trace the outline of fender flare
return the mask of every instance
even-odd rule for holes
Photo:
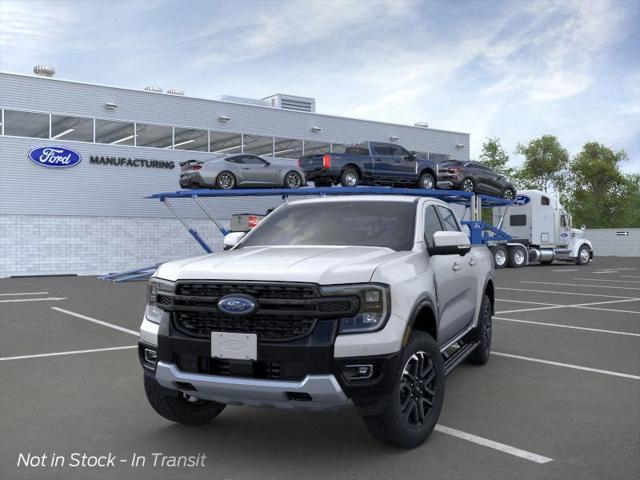
[[[407,343],[418,313],[422,308],[426,307],[430,309],[434,317],[437,332],[439,329],[439,316],[437,306],[437,301],[428,293],[422,293],[414,303],[408,320],[406,324],[405,331],[402,343],[403,348]]]

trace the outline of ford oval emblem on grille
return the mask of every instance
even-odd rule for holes
[[[247,315],[255,311],[257,307],[256,301],[254,301],[251,297],[231,294],[223,297],[218,301],[217,305],[219,310],[227,314],[234,315]]]

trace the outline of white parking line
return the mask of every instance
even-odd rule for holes
[[[68,298],[66,297],[47,297],[45,298],[32,298],[10,299],[6,299],[0,300],[0,303],[13,303],[26,302],[49,301],[58,301],[65,300]]]
[[[625,283],[638,285],[638,281],[627,281],[611,279],[603,279],[605,278],[599,279],[586,278],[576,277],[572,277],[573,280],[584,280],[593,281],[593,280],[605,282]],[[607,285],[602,285],[605,286]]]
[[[121,350],[138,348],[135,345],[133,346],[125,346],[104,348],[92,349],[69,351],[51,353],[41,354],[28,355],[9,357],[0,357],[0,361],[6,361],[37,358],[56,356],[61,356],[78,354],[99,352]]]
[[[640,279],[640,276],[632,275],[621,275],[620,278],[633,278]]]
[[[640,290],[640,287],[627,287],[615,286],[601,285],[597,285],[566,283],[543,282],[539,281],[520,281],[520,283],[533,284],[555,285],[564,286],[588,287],[593,288],[621,289],[628,290]]]
[[[514,303],[518,303],[531,304],[549,306],[561,306],[561,305],[549,303],[537,302],[522,300],[514,300],[508,299],[496,298],[495,301],[507,302]]]
[[[572,272],[580,270],[578,269],[555,269],[551,271],[554,272]]]
[[[613,334],[629,336],[640,337],[640,333],[636,333],[616,331],[610,330],[591,328],[560,324],[541,322],[525,320],[514,319],[494,316],[493,319],[496,320],[537,325],[544,326],[563,328],[587,331],[593,332]]]
[[[617,270],[609,270],[605,271],[598,271],[592,272],[595,274],[606,274],[619,273],[619,271]]]
[[[530,452],[514,447],[465,432],[438,424],[435,427],[435,431],[459,438],[483,446],[487,447],[527,460],[540,464],[544,464],[553,461],[553,459]]]
[[[594,310],[604,311],[617,313],[634,314],[640,314],[640,311],[629,310],[613,309],[595,307],[585,306],[576,306],[575,308],[583,309]]]
[[[0,293],[0,296],[16,296],[35,295],[47,295],[50,293],[45,291],[46,292],[30,292],[10,293]]]
[[[618,372],[591,368],[577,365],[545,360],[536,358],[522,356],[499,352],[490,352],[493,355],[523,360],[527,361],[573,369],[595,373],[603,374],[635,380],[640,380],[640,376]]]
[[[587,303],[564,305],[556,305],[548,304],[551,306],[533,308],[519,309],[495,312],[497,314],[524,312],[555,309],[560,308],[579,308],[594,309],[615,312],[623,312],[627,313],[629,311],[622,310],[599,308],[591,307],[597,305],[632,302],[640,301],[640,298],[627,298],[625,299]]]
[[[133,335],[137,337],[139,336],[139,332],[132,330],[113,324],[106,322],[90,317],[77,313],[71,311],[56,307],[51,307],[51,309],[66,314],[94,323],[104,326]]]
[[[525,289],[505,287],[496,287],[497,290],[517,291],[522,292],[547,293],[554,294],[571,295],[578,296],[599,297],[603,297],[625,299],[632,299],[636,300],[639,298],[626,296],[610,295],[587,293],[566,292],[556,291],[541,290],[531,289]]]

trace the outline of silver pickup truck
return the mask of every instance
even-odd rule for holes
[[[355,407],[370,432],[379,439],[405,448],[420,445],[433,431],[443,404],[446,374],[464,360],[483,365],[489,359],[494,292],[492,255],[486,247],[471,245],[452,209],[441,200],[411,196],[384,197],[364,195],[300,200],[280,206],[249,233],[233,233],[225,242],[234,247],[224,252],[166,263],[159,267],[149,282],[147,305],[140,332],[139,351],[147,397],[153,408],[166,419],[187,424],[206,424],[228,405],[242,405],[323,410]]]

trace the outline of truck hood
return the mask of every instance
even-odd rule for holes
[[[200,257],[169,262],[161,265],[154,276],[172,281],[181,280],[225,280],[311,282],[325,285],[369,282],[376,268],[383,264],[408,254],[410,252],[398,252],[384,247],[326,246],[271,246],[267,247],[247,247]]]

